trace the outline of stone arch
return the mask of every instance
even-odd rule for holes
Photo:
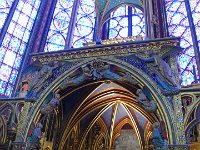
[[[194,112],[195,110],[195,117],[194,115],[195,118],[190,122],[186,125],[185,126],[186,139],[186,143],[189,144],[190,142],[190,130],[198,124],[200,123],[200,116],[199,118],[200,114],[200,101],[198,101],[197,105],[192,110],[191,108],[190,114],[187,119],[188,121],[188,119],[191,115],[193,110]]]
[[[151,92],[157,103],[159,113],[166,124],[168,132],[169,142],[170,144],[174,143],[175,139],[174,131],[171,130],[173,130],[171,114],[169,109],[168,111],[168,107],[170,107],[169,103],[165,97],[166,96],[162,95],[159,89],[155,83],[148,75],[144,74],[141,70],[137,68],[132,65],[117,59],[102,58],[98,58],[98,60],[100,60],[109,64],[114,65],[118,67],[123,69],[131,74],[133,78],[135,78],[140,84],[140,86],[145,85]],[[30,110],[24,123],[24,125],[22,128],[25,134],[19,134],[20,133],[22,133],[22,131],[18,130],[18,136],[17,137],[22,141],[26,141],[28,131],[30,127],[32,121],[34,121],[39,113],[40,108],[48,94],[53,91],[54,92],[56,91],[59,86],[63,81],[65,79],[73,72],[80,68],[83,64],[84,65],[91,63],[94,59],[95,58],[91,58],[77,64],[70,68],[54,80],[42,93],[34,105]]]

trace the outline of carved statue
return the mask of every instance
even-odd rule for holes
[[[82,74],[79,76],[75,78],[66,78],[63,82],[60,87],[60,89],[64,89],[70,86],[77,86],[84,82],[84,81],[92,78],[92,72],[88,66],[87,65],[83,65],[81,68],[82,70]]]
[[[153,130],[151,138],[153,141],[153,145],[155,150],[168,150],[168,144],[167,140],[166,140],[162,138],[158,128],[159,128],[159,124],[160,123],[157,122],[153,123],[152,128],[153,126]]]
[[[153,112],[157,110],[157,106],[155,101],[151,100],[148,99],[141,89],[138,89],[136,93],[138,94],[138,98],[137,96],[136,101],[141,105],[142,105],[143,108],[148,112]]]
[[[102,62],[101,61],[100,65],[97,65],[97,68],[93,70],[94,79],[98,79],[105,78],[113,80],[123,81],[128,82],[133,84],[137,84],[137,81],[131,77],[133,76],[129,75],[131,74],[126,72],[125,75],[121,76],[114,72],[110,70],[110,65],[108,64],[106,64]]]
[[[54,66],[54,62],[52,61],[51,60],[48,64],[44,65],[43,66],[39,72],[38,70],[35,74],[34,78],[30,81],[29,88],[28,92],[27,93],[26,98],[36,98],[38,97],[38,93],[39,91],[42,87],[44,82],[47,81],[48,78],[52,76],[52,72],[54,68],[58,67],[56,65],[56,67]]]
[[[41,131],[43,126],[42,125],[41,123],[38,123],[37,126],[33,131],[30,137],[28,137],[27,142],[27,150],[39,150],[40,148],[40,140],[42,137],[42,131]]]
[[[149,58],[145,59],[143,58],[139,58],[148,63],[154,62],[154,64],[150,66],[150,69],[153,74],[154,74],[156,79],[159,84],[163,89],[163,94],[168,94],[175,93],[179,91],[178,85],[176,81],[172,71],[169,65],[159,56],[155,54],[154,54]]]
[[[59,102],[60,94],[55,94],[55,98],[52,98],[50,102],[47,104],[42,107],[44,108],[41,108],[40,112],[41,110],[41,114],[46,115],[47,115],[53,112],[53,111],[59,104]]]
[[[70,77],[66,78],[60,86],[60,88],[61,90],[66,88],[70,86],[77,86],[81,84],[86,80],[99,80],[104,78],[106,79],[122,81],[129,82],[133,84],[137,84],[136,80],[132,78],[132,77],[129,73],[125,73],[123,76],[119,75],[116,73],[112,71],[111,72],[110,65],[98,60],[96,60],[87,65],[83,65],[81,68],[82,72],[82,74],[77,77],[73,78]]]

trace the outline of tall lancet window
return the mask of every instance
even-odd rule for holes
[[[95,22],[95,15],[96,17],[95,8],[95,0],[91,0],[90,4],[88,1],[89,0],[82,0],[80,1],[79,2],[79,7],[76,20],[75,28],[74,33],[72,46],[76,48],[77,47],[82,47],[84,43],[90,42],[93,41],[94,28]]]
[[[14,0],[1,0],[0,3],[0,33],[1,31],[1,30],[9,13],[11,7]]]
[[[200,46],[200,0],[190,0],[189,3],[190,1],[190,5],[193,19],[195,27],[196,33],[197,33],[197,37],[199,48]]]
[[[75,0],[77,1],[71,0],[58,0],[56,6],[51,24],[47,37],[46,44],[44,50],[46,52],[62,50],[66,47],[73,47],[75,48],[82,47],[84,43],[90,42],[93,41],[94,28],[95,22],[95,15],[96,17],[95,8],[95,0]]]
[[[183,86],[190,84],[194,81],[196,76],[198,79],[197,65],[196,61],[195,56],[194,46],[196,42],[199,42],[200,36],[199,38],[200,30],[200,0],[187,0],[190,4],[190,8],[186,8],[187,4],[186,6],[185,0],[166,0],[165,3],[166,4],[167,20],[169,28],[169,35],[172,36],[180,36],[181,38],[181,45],[184,49],[184,51],[180,54],[178,58],[179,62],[179,68],[180,66],[179,72],[181,81]],[[192,33],[191,30],[193,28],[189,23],[188,16],[189,14],[192,19],[193,17],[193,23],[196,29],[196,33]],[[198,41],[195,41],[194,36],[197,36]],[[188,9],[191,10],[192,13],[189,12]],[[197,47],[197,51],[199,49],[198,45]]]
[[[65,45],[65,40],[66,40],[69,27],[69,24],[72,12],[73,5],[74,1],[72,0],[58,0],[56,6],[51,24],[48,34],[46,42],[46,45],[44,51],[50,51],[63,50]]]
[[[130,6],[125,5],[121,6],[110,13],[110,19],[106,22],[108,30],[108,37],[105,37],[110,39],[113,38],[121,38],[131,36],[145,36],[145,23],[144,14],[142,10],[139,7],[133,6],[134,7]]]
[[[37,14],[38,9],[40,5],[40,0],[35,0],[29,1],[19,0],[19,1],[15,9],[15,11],[9,25],[3,41],[1,44],[0,51],[0,94],[2,95],[11,96],[17,76],[22,60],[30,35],[33,24]]]

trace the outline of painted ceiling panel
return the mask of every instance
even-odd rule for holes
[[[147,120],[144,116],[135,110],[134,111],[136,116],[139,123],[140,127],[144,128],[145,124],[146,124]]]
[[[110,107],[103,113],[102,117],[104,121],[105,121],[108,128],[109,128],[111,123],[112,117],[113,108],[111,107]]]
[[[104,83],[102,84],[92,92],[88,98],[92,97],[96,95],[104,92],[110,90],[118,89],[131,93],[129,91],[121,86],[116,84],[112,82],[108,83]]]
[[[118,107],[117,114],[116,112],[115,124],[119,122],[117,121],[121,121],[119,120],[125,117],[128,116],[127,112],[126,111],[122,105],[123,104],[119,104]]]

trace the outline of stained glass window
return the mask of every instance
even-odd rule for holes
[[[90,2],[87,1],[89,0],[80,0],[79,2],[79,6],[76,20],[75,29],[74,33],[72,46],[76,48],[77,47],[82,47],[83,45],[83,43],[91,42],[93,39],[94,28],[95,22],[95,15],[96,17],[95,10],[95,0],[90,0]]]
[[[132,36],[140,36],[144,37],[145,35],[145,21],[144,14],[141,10],[136,7],[132,7]]]
[[[51,51],[63,50],[65,45],[65,41],[67,36],[69,23],[70,21],[72,10],[74,0],[58,0],[56,6],[51,24],[50,29],[48,33],[46,44],[44,51],[48,52]]]
[[[0,93],[10,97],[16,80],[17,76],[22,60],[31,31],[33,24],[37,14],[37,10],[38,10],[40,4],[40,0],[35,0],[29,1],[19,0],[15,11],[11,21],[9,25],[8,29],[1,46],[0,49]]]
[[[108,21],[110,21],[109,34],[109,38],[116,38],[127,37],[128,35],[128,7],[129,6],[125,5],[123,6],[122,6],[117,9],[113,12],[111,14],[111,19]]]
[[[8,15],[10,9],[14,0],[0,0],[0,33],[3,26]]]
[[[189,24],[188,20],[187,13],[184,0],[166,0],[166,5],[167,19],[169,28],[169,32],[170,36],[181,36],[181,41],[180,45],[184,48],[184,51],[180,54],[178,58],[179,62],[180,72],[179,71],[181,82],[182,80],[182,85],[186,85],[190,84],[194,81],[194,77],[193,66],[196,68],[197,68],[194,51],[193,46],[192,38]],[[197,9],[194,9],[197,6],[193,7],[194,13]]]
[[[200,33],[200,0],[190,0],[189,3],[190,1],[191,12],[192,10],[192,15],[195,27],[196,30],[198,43],[198,44],[200,48],[200,35],[199,37]]]
[[[123,5],[111,13],[109,23],[109,38],[119,38],[126,37],[128,36],[128,32],[132,31],[131,34],[133,36],[144,36],[145,34],[145,27],[144,14],[140,9],[136,7],[132,7],[125,5]],[[133,19],[131,21],[132,27],[129,27],[130,22],[129,24],[130,19],[129,18]],[[132,9],[127,9],[130,8]],[[133,29],[130,29],[131,28]]]

